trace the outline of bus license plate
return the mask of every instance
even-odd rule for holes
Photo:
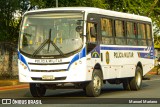
[[[52,75],[43,75],[42,78],[42,80],[52,80],[56,78]]]

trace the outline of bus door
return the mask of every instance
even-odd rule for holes
[[[98,40],[97,31],[98,24],[94,22],[88,22],[87,25],[87,41],[86,45],[87,49],[87,64],[88,68],[92,68],[92,70],[96,63],[98,63],[100,60],[100,48],[98,44]]]

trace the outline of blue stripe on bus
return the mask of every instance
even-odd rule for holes
[[[154,57],[149,53],[139,53],[139,57],[142,58],[153,59]]]
[[[84,47],[80,53],[80,58],[82,58],[86,56],[86,47],[85,49]]]
[[[143,51],[147,48],[137,48],[125,47],[103,47],[102,45],[101,50],[134,50],[139,51]]]
[[[86,56],[86,48],[83,48],[81,52],[76,54],[73,58],[69,64],[68,69],[69,71],[70,66],[76,61],[79,59],[80,59]]]
[[[29,72],[30,71],[29,67],[25,59],[21,54],[22,53],[18,52],[18,59],[24,63],[28,68]]]

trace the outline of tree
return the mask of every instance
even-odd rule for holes
[[[96,7],[105,9],[112,10],[134,14],[142,15],[144,16],[148,16],[152,18],[154,26],[154,34],[157,35],[160,31],[160,1],[158,0],[113,0],[58,0],[58,6],[61,7],[75,7],[79,6],[88,7]],[[18,40],[18,36],[19,26],[21,21],[21,17],[24,12],[35,9],[48,8],[52,8],[56,7],[56,0],[0,0],[0,37],[0,41],[4,41],[8,40],[12,41],[16,41]],[[18,19],[15,17],[15,13],[18,12],[20,17]]]
[[[13,42],[15,38],[18,38],[18,32],[16,31],[18,20],[15,19],[15,14],[17,9],[18,11],[19,7],[19,0],[1,0],[0,3],[0,26],[1,24],[0,29],[0,41],[6,41],[6,40],[8,41],[13,40]]]
[[[107,3],[106,5],[105,0],[59,0],[58,2],[58,6],[61,7],[73,7],[77,6],[76,7],[78,6],[93,7],[106,8],[107,7]],[[31,5],[33,6],[37,6],[39,8],[51,8],[56,7],[56,0],[30,0]]]

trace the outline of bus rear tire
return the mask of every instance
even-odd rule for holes
[[[130,91],[131,90],[130,85],[130,78],[126,78],[123,82],[123,86],[124,90],[126,90]]]
[[[32,96],[35,97],[43,97],[45,95],[46,91],[46,89],[42,84],[30,83],[30,91]]]
[[[133,77],[130,81],[130,86],[131,90],[136,90],[136,91],[140,89],[141,88],[142,80],[142,70],[139,66],[136,68],[135,77]]]
[[[99,69],[95,69],[93,72],[92,79],[92,81],[91,81],[87,84],[85,89],[86,93],[87,96],[92,97],[96,97],[100,95],[103,82],[103,79],[101,71]]]

